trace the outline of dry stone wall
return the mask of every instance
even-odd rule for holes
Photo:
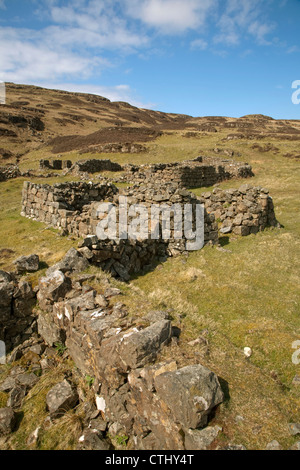
[[[120,194],[115,186],[110,183],[104,185],[88,183],[66,183],[52,186],[46,185],[37,185],[26,182],[23,189],[22,210],[22,215],[44,222],[56,228],[61,228],[67,233],[83,238],[80,248],[83,255],[92,263],[111,273],[115,276],[127,281],[132,274],[136,274],[143,268],[152,264],[154,258],[163,258],[176,255],[185,252],[187,240],[183,233],[182,239],[175,238],[172,223],[172,212],[170,219],[170,236],[167,240],[162,237],[153,240],[147,232],[147,238],[127,239],[118,239],[102,240],[97,238],[97,226],[99,222],[98,210],[100,201],[109,201],[118,211]],[[201,203],[192,193],[173,184],[162,186],[155,184],[148,184],[134,187],[123,191],[122,196],[127,198],[128,207],[137,204],[143,205],[148,211],[150,221],[150,211],[153,204],[163,204],[170,208],[175,204],[179,205],[183,212],[185,204],[189,204],[193,209],[194,220],[192,221],[195,225],[195,208]],[[218,243],[217,226],[214,215],[204,212],[204,243]],[[117,229],[119,228],[118,221],[119,214],[117,211]]]
[[[211,186],[222,181],[234,178],[244,178],[253,177],[252,167],[245,163],[239,163],[232,160],[224,160],[219,158],[205,157],[199,157],[194,160],[178,163],[160,164],[144,165],[140,166],[128,165],[124,166],[125,174],[122,179],[131,183],[137,183],[152,182],[164,184],[172,182],[188,188]]]
[[[205,206],[207,212],[214,215],[220,226],[219,229],[222,234],[233,233],[237,235],[246,236],[250,234],[255,234],[269,227],[281,227],[276,219],[273,200],[267,189],[259,187],[252,187],[246,184],[237,189],[221,190],[220,188],[216,188],[211,192],[204,193],[200,199]]]
[[[131,448],[142,450],[181,450],[193,448],[197,433],[207,426],[210,414],[223,400],[223,393],[217,376],[211,371],[199,364],[178,368],[176,360],[167,360],[162,363],[155,363],[160,352],[171,344],[175,338],[171,322],[165,312],[150,312],[144,319],[135,319],[129,316],[125,306],[120,302],[111,301],[113,296],[121,294],[119,290],[103,286],[103,294],[99,294],[92,288],[72,279],[61,271],[55,271],[47,277],[40,279],[38,295],[40,309],[38,319],[39,333],[50,346],[57,341],[65,341],[69,352],[82,374],[91,376],[95,379],[94,386],[96,404],[107,424],[110,436],[122,435],[129,436]]]

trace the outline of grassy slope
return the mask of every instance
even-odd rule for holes
[[[221,145],[222,134],[212,134],[199,139],[181,137],[179,133],[162,137],[156,141],[148,144],[148,154],[132,155],[113,155],[108,158],[124,163],[128,161],[140,163],[183,160],[202,154],[208,154],[215,145],[232,148],[242,153],[238,160],[251,162],[256,176],[249,183],[267,187],[274,199],[277,218],[285,227],[280,230],[276,229],[241,239],[222,239],[222,245],[228,252],[221,252],[215,248],[207,247],[200,252],[191,253],[188,258],[170,259],[151,272],[135,279],[125,290],[124,301],[132,313],[140,315],[152,308],[170,308],[175,323],[182,328],[180,348],[172,347],[163,354],[175,356],[181,365],[198,361],[214,370],[228,385],[230,398],[221,407],[214,421],[223,425],[223,439],[245,444],[247,448],[264,448],[269,441],[276,438],[286,449],[297,439],[290,436],[287,428],[288,422],[300,422],[299,389],[291,384],[294,375],[299,373],[299,366],[292,364],[292,343],[300,337],[299,319],[300,249],[300,220],[298,211],[300,171],[297,161],[283,158],[281,154],[296,150],[297,143],[268,140],[280,149],[280,154],[258,153],[250,148],[254,142],[236,141]],[[55,230],[47,229],[42,224],[24,219],[19,215],[22,179],[1,183],[0,190],[1,221],[0,228],[0,248],[11,249],[13,254],[6,253],[0,260],[2,269],[11,267],[11,262],[18,255],[37,252],[45,263],[51,264],[63,256],[68,247],[76,245],[76,241],[59,236]],[[209,348],[203,345],[189,346],[188,342],[198,337],[206,328]],[[248,360],[244,358],[243,350],[246,345],[253,349],[253,356]],[[225,182],[221,187],[239,187],[244,181]],[[28,169],[35,155],[28,154]],[[236,415],[242,416],[243,420],[236,421]],[[199,194],[205,190],[201,188],[194,191]],[[47,444],[57,449],[57,443]],[[55,181],[46,179],[47,184]]]

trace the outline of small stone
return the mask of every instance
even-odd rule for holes
[[[206,450],[214,441],[217,437],[219,433],[223,429],[219,426],[215,426],[213,427],[207,427],[202,430],[188,430],[185,435],[185,446],[186,450]]]
[[[10,392],[9,397],[7,402],[7,406],[13,408],[13,409],[17,409],[21,408],[24,399],[26,395],[26,387],[24,386],[16,385]]]
[[[267,444],[266,449],[267,450],[282,450],[282,446],[280,445],[278,441],[274,440],[272,441],[271,442]]]
[[[38,271],[39,267],[39,256],[35,254],[31,254],[33,255],[26,256],[22,256],[15,260],[14,263],[16,267],[18,273],[21,274],[27,272],[34,272]]]
[[[226,227],[222,227],[220,230],[220,233],[223,234],[227,234],[232,232],[232,225],[230,225]]]
[[[109,446],[108,442],[101,438],[101,437],[96,431],[89,429],[82,434],[82,435],[79,439],[79,448],[83,450],[100,450],[105,451],[110,449],[110,444]]]
[[[41,427],[39,426],[30,434],[27,440],[27,445],[30,447],[36,445],[37,442],[39,438]]]
[[[16,424],[16,414],[12,408],[10,407],[0,408],[0,436],[4,436],[8,435],[13,431]]]
[[[240,444],[228,444],[228,445],[222,448],[221,449],[221,450],[238,451],[243,451],[247,450],[245,446]]]
[[[42,344],[36,344],[32,346],[31,346],[29,350],[35,354],[38,354],[36,355],[41,356],[43,353],[46,347],[45,344],[41,343]]]
[[[107,299],[108,298],[119,295],[122,293],[120,289],[116,288],[107,288],[105,291],[104,295]]]
[[[26,387],[26,389],[27,391],[31,389],[39,380],[39,378],[33,373],[29,373],[31,374],[24,373],[26,374],[21,374],[17,376],[16,381],[17,381],[19,385]]]
[[[252,349],[248,347],[245,347],[244,350],[244,355],[248,358],[252,356]]]
[[[293,379],[292,384],[296,386],[300,386],[300,377],[299,375],[295,375],[295,377]]]
[[[290,434],[294,436],[295,435],[296,435],[300,434],[300,423],[289,423],[288,427],[289,429]]]
[[[59,383],[52,388],[48,393],[46,397],[46,401],[48,409],[50,413],[50,418],[57,418],[61,416],[66,412],[71,409],[77,404],[78,400],[78,393],[67,380],[62,381],[64,382]]]
[[[300,441],[299,441],[295,443],[289,450],[300,450]]]
[[[5,392],[5,393],[9,392],[14,388],[16,384],[16,380],[12,377],[7,377],[4,381],[0,386],[0,392]]]

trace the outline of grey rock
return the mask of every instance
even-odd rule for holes
[[[171,326],[171,322],[167,320],[162,320],[164,321],[157,322],[145,329],[134,333],[127,337],[123,336],[123,340],[120,345],[119,354],[123,363],[127,366],[132,369],[139,367],[142,367],[147,363],[155,359],[162,346],[170,340],[172,332]]]
[[[0,386],[0,391],[3,392],[7,393],[11,391],[16,385],[16,379],[13,377],[8,376]]]
[[[119,295],[122,293],[120,289],[116,288],[115,288],[110,287],[106,289],[104,295],[107,299],[108,298]]]
[[[75,248],[71,248],[62,260],[47,270],[46,275],[50,275],[58,270],[64,273],[69,272],[79,271],[83,271],[89,267],[89,263],[87,259],[78,252]]]
[[[225,234],[231,233],[232,231],[232,225],[228,225],[230,226],[223,227],[220,229],[220,233]]]
[[[48,303],[52,303],[56,302],[65,297],[66,293],[71,290],[71,282],[70,278],[66,277],[60,270],[52,272],[49,276],[41,278],[39,281],[39,291],[37,295],[40,305],[42,309],[47,310],[47,300],[49,301]]]
[[[26,256],[22,256],[15,260],[14,263],[16,267],[18,273],[21,274],[27,272],[35,272],[39,270],[39,256],[35,254],[31,254],[33,255]]]
[[[17,421],[16,414],[12,408],[10,407],[0,408],[0,436],[5,436],[10,434],[14,429]]]
[[[281,445],[280,445],[278,441],[275,440],[271,441],[271,442],[267,444],[266,449],[267,450],[281,450],[283,449]]]
[[[12,281],[12,276],[8,273],[2,270],[0,270],[0,283],[5,282],[3,283],[8,283]]]
[[[222,428],[218,426],[212,427],[207,427],[201,430],[188,430],[185,434],[185,446],[186,450],[206,450],[214,442]]]
[[[94,450],[105,451],[110,449],[110,447],[109,443],[100,437],[98,433],[92,430],[89,429],[84,431],[83,435],[80,437],[79,442],[79,448],[82,450]]]
[[[45,344],[41,343],[42,344],[36,344],[30,347],[29,350],[35,354],[38,354],[36,355],[41,356],[45,350],[46,347]]]
[[[207,423],[208,416],[212,409],[223,402],[223,393],[216,375],[212,371],[199,364],[198,365],[188,366],[176,371],[159,375],[154,381],[158,396],[164,401],[171,410],[177,422],[178,422],[188,429],[195,429],[205,426]]]
[[[300,423],[289,423],[288,427],[289,429],[290,434],[294,436],[295,435],[296,435],[300,434]]]
[[[150,322],[150,323],[154,323],[160,321],[166,320],[170,320],[170,317],[168,313],[163,311],[150,311],[144,318]]]
[[[225,446],[226,447],[221,448],[221,450],[236,451],[245,451],[247,450],[245,446],[240,444],[231,444],[231,443]]]
[[[22,407],[23,401],[26,395],[26,386],[16,385],[10,392],[9,397],[7,402],[7,406],[12,408],[14,409],[18,409]]]
[[[13,291],[14,289],[12,284],[6,280],[2,281],[4,282],[0,282],[0,323],[4,323],[10,319],[12,314],[12,305]]]
[[[300,377],[299,375],[295,375],[295,377],[293,379],[292,384],[296,386],[300,386]]]
[[[39,378],[33,373],[23,373],[25,374],[21,374],[16,377],[16,382],[20,385],[25,387],[27,391],[31,389],[39,380]]]
[[[52,388],[48,393],[46,397],[46,401],[47,407],[50,413],[50,418],[57,418],[61,416],[66,412],[71,409],[75,407],[78,401],[78,393],[70,383],[66,380],[62,381],[64,382],[59,383]]]
[[[44,340],[49,346],[53,346],[56,343],[64,343],[65,339],[65,332],[54,323],[52,318],[50,314],[46,312],[39,311],[38,320],[37,319],[38,327],[38,332]]]

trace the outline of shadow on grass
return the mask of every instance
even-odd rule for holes
[[[220,377],[218,377],[219,382],[222,390],[224,394],[224,399],[223,403],[226,405],[230,400],[229,384],[228,383],[226,380]]]
[[[49,268],[49,266],[46,262],[42,261],[40,261],[39,264],[39,270],[41,270]]]

